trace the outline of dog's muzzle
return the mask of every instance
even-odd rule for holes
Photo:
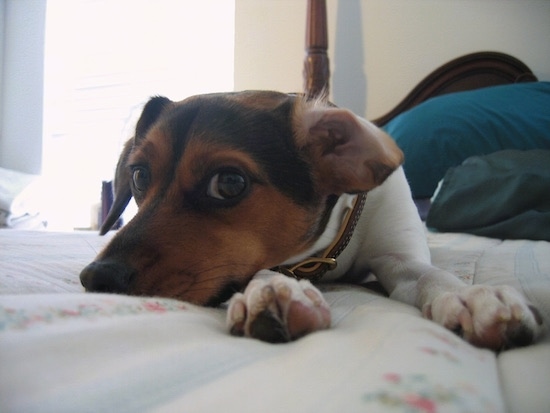
[[[80,274],[80,280],[86,291],[93,292],[116,293],[127,293],[130,283],[134,277],[135,270],[117,262],[94,261],[83,269]]]

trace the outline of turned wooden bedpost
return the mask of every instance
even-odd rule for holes
[[[329,89],[329,78],[330,72],[327,52],[328,46],[327,23],[326,0],[308,0],[307,6],[306,33],[306,54],[304,62],[304,69],[303,73],[304,79],[304,92],[308,97],[313,98],[324,92],[328,95]]]

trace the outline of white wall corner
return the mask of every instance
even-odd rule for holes
[[[0,166],[28,173],[40,173],[42,160],[43,75],[44,63],[44,45],[46,0],[0,0],[2,29],[1,65],[0,98]]]

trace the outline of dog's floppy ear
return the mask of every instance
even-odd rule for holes
[[[384,132],[373,124],[356,116],[348,110],[330,107],[314,108],[304,110],[301,115],[302,119],[298,120],[301,124],[297,133],[297,144],[310,153],[315,178],[321,190],[327,194],[334,194],[366,192],[381,184],[403,161],[403,154],[394,141]]]
[[[132,138],[126,142],[117,164],[114,182],[114,201],[105,220],[102,224],[100,230],[100,235],[106,234],[116,222],[127,206],[132,196],[130,185],[130,177],[126,167],[128,157],[134,146],[134,139]]]
[[[132,197],[131,186],[131,175],[127,163],[130,154],[134,148],[145,135],[149,129],[157,119],[167,105],[172,102],[168,99],[164,97],[152,97],[145,106],[139,119],[136,126],[135,136],[127,141],[119,158],[116,169],[114,183],[114,200],[107,216],[100,229],[100,235],[104,235],[115,223],[124,211],[129,202]]]

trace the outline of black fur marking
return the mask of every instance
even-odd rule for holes
[[[172,154],[171,169],[168,181],[166,183],[166,189],[175,178],[177,168],[182,158],[183,153],[191,135],[193,134],[193,123],[200,109],[198,105],[192,103],[186,104],[179,107],[172,111],[170,114],[168,127],[170,131],[171,143],[173,150]]]
[[[155,122],[163,111],[172,101],[165,97],[157,96],[150,99],[144,107],[141,115],[136,125],[135,139],[137,141],[144,137],[147,132],[150,128]]]

